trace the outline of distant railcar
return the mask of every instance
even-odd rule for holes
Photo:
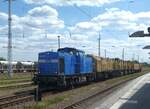
[[[38,71],[37,70],[37,65],[36,67],[35,63],[31,62],[12,62],[12,69],[14,73],[19,73],[28,72],[29,73]],[[8,61],[0,61],[0,73],[3,73],[7,72],[8,68]]]

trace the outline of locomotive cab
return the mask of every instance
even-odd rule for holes
[[[61,75],[65,75],[74,73],[74,63],[75,65],[74,61],[75,57],[72,55],[67,53],[57,52],[43,52],[45,53],[40,53],[39,56],[39,65],[38,67],[39,71],[39,75],[55,75],[53,76]]]

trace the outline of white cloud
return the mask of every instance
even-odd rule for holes
[[[48,31],[49,30],[56,30],[56,29],[58,30],[64,28],[64,21],[58,18],[58,12],[53,8],[49,6],[45,5],[44,6],[36,7],[28,11],[27,14],[26,14],[22,17],[14,15],[12,15],[12,26],[13,32],[18,33],[20,32],[21,34],[24,30],[25,33],[35,34],[33,33],[39,33],[39,32],[41,33],[46,30]],[[7,21],[8,17],[6,13],[0,12],[0,19],[5,20],[3,21]],[[1,24],[4,26],[1,26],[0,31],[2,32],[7,31],[7,22],[3,23],[5,24]]]
[[[126,50],[126,59],[131,59],[133,58],[133,54],[134,52],[137,57],[137,55],[141,55],[141,56],[145,62],[148,58],[147,51],[142,50],[141,48],[145,45],[149,44],[150,42],[148,38],[143,38],[143,40],[139,39],[128,39],[128,32],[130,33],[134,32],[138,30],[144,30],[146,33],[148,27],[150,23],[149,21],[150,21],[149,11],[145,12],[141,12],[135,13],[129,11],[121,10],[117,8],[113,8],[105,10],[107,11],[95,17],[89,21],[78,22],[76,25],[68,29],[74,33],[79,34],[83,34],[83,35],[79,37],[83,37],[88,36],[87,40],[86,37],[83,42],[83,45],[90,45],[85,49],[87,52],[97,54],[98,44],[97,40],[98,38],[99,31],[100,31],[102,39],[102,45],[101,47],[103,52],[106,48],[110,57],[114,57],[115,55],[120,58],[121,58],[122,48],[125,48]],[[89,41],[88,44],[84,43],[84,41]],[[112,48],[112,46],[116,46],[117,44],[117,47],[116,48]],[[136,46],[138,45],[142,45],[140,47]],[[102,51],[102,56],[104,56],[104,54]],[[90,49],[91,47],[95,49]]]
[[[70,28],[70,30],[78,32],[93,31],[99,31],[107,29],[109,30],[116,31],[120,31],[133,32],[137,30],[142,30],[140,29],[147,31],[147,28],[150,23],[149,20],[150,20],[149,11],[145,12],[133,13],[129,11],[121,10],[117,8],[110,8],[105,10],[107,11],[95,17],[88,22],[80,22],[75,25],[75,26]]]
[[[46,16],[57,17],[58,15],[57,11],[53,8],[50,7],[46,5],[45,6],[39,7],[37,7],[29,11],[28,14],[32,16],[37,17]]]
[[[32,10],[28,11],[27,15],[23,18],[22,19],[26,25],[27,24],[29,26],[31,26],[41,28],[51,28],[49,27],[54,28],[60,29],[58,28],[64,28],[64,21],[62,21],[62,20],[58,18],[58,14],[56,10],[55,9],[50,7],[51,6],[44,5],[44,6],[33,8]]]
[[[23,16],[12,15],[12,28],[13,42],[13,46],[16,48],[13,48],[14,53],[20,54],[23,52],[29,54],[30,50],[31,51],[35,52],[32,54],[40,52],[42,50],[46,50],[53,46],[50,44],[52,37],[50,38],[49,39],[49,34],[55,34],[53,31],[59,30],[64,28],[64,21],[58,18],[59,16],[57,10],[49,6],[45,5],[43,6],[36,7],[30,10]],[[8,16],[6,13],[2,12],[0,12],[0,21],[1,19],[0,26],[0,38],[1,42],[0,47],[4,52],[0,55],[4,54],[6,55],[5,51],[8,51],[6,50],[7,46],[7,34],[8,28],[7,24]],[[45,38],[45,34],[47,33],[47,35],[48,39]],[[55,40],[52,41],[55,41],[56,44],[57,36]],[[35,60],[36,60],[33,56],[32,58]],[[23,36],[23,32],[24,34],[24,39]],[[17,57],[14,58],[18,59]],[[52,36],[54,37],[56,36]],[[2,35],[3,34],[5,35]],[[6,48],[3,48],[4,47]]]
[[[132,57],[133,52],[136,53],[141,54],[141,55],[145,61],[147,57],[146,53],[146,51],[139,50],[137,46],[138,45],[142,44],[142,45],[150,43],[149,39],[142,39],[144,40],[139,39],[135,40],[128,39],[127,32],[133,32],[139,29],[144,29],[146,30],[148,25],[150,24],[150,16],[145,14],[149,14],[149,12],[144,12],[134,13],[116,8],[106,9],[106,12],[103,13],[95,17],[89,21],[78,22],[78,23],[70,28],[71,27],[68,27],[72,33],[70,38],[69,33],[70,32],[68,32],[61,30],[61,29],[65,27],[64,22],[59,17],[57,10],[49,6],[46,5],[42,6],[36,7],[28,11],[26,15],[22,17],[17,16],[13,14],[13,37],[14,35],[13,45],[17,47],[18,48],[14,48],[15,52],[19,53],[23,53],[27,55],[33,52],[33,56],[31,57],[35,59],[36,61],[35,57],[39,52],[53,49],[56,50],[57,48],[57,36],[60,35],[61,37],[61,47],[65,47],[67,46],[71,47],[75,47],[86,51],[86,53],[92,53],[97,55],[98,43],[98,34],[99,30],[102,36],[101,45],[102,56],[104,56],[104,52],[103,54],[104,49],[107,49],[108,54],[107,55],[111,57],[114,57],[115,55],[120,58],[121,56],[123,46],[124,47],[126,51],[126,59],[131,59]],[[0,27],[0,32],[7,32],[7,25]],[[1,12],[0,16],[2,16],[0,19],[7,20],[7,14]],[[5,38],[5,43],[1,42],[0,46],[4,46],[4,43],[6,44],[7,38]],[[25,38],[21,37],[23,30],[25,34]],[[15,33],[17,33],[17,32],[21,33],[16,37]],[[112,31],[115,35],[111,34],[108,30]],[[111,47],[115,45],[117,45],[117,47],[113,48]],[[46,34],[45,32],[46,29]],[[118,37],[113,37],[116,36]],[[116,38],[119,37],[118,39]]]
[[[24,0],[26,3],[31,4],[50,4],[60,6],[72,5],[83,6],[100,6],[104,4],[108,4],[120,1],[124,1],[122,0]]]
[[[2,12],[0,12],[0,18],[1,20],[5,20],[8,19],[7,14]]]

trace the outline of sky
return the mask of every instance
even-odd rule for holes
[[[13,61],[38,61],[38,52],[49,51],[56,51],[58,47],[57,38],[59,34],[61,42],[61,47],[74,47],[83,50],[88,54],[98,55],[98,39],[100,34],[101,40],[101,56],[105,57],[105,49],[107,57],[114,58],[121,58],[123,49],[124,47],[125,57],[126,60],[130,60],[134,59],[137,60],[139,55],[141,62],[149,62],[149,50],[143,50],[142,48],[150,43],[149,38],[129,38],[130,34],[138,30],[144,30],[145,34],[147,32],[147,28],[150,24],[150,12],[149,8],[150,0],[15,0],[12,4],[12,23]],[[7,58],[7,35],[8,27],[7,23],[8,15],[8,3],[2,0],[0,0],[0,57]]]

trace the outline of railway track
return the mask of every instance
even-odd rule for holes
[[[20,92],[19,94],[13,95],[2,97],[0,99],[0,109],[6,108],[9,107],[18,105],[26,102],[33,101],[34,99],[34,95],[32,94],[33,90],[29,90],[29,91]]]
[[[96,93],[85,98],[73,103],[72,104],[65,107],[63,108],[66,109],[86,109],[87,106],[91,104],[89,103],[94,103],[92,102],[91,101],[91,100],[96,98],[98,97],[97,101],[100,98],[104,97],[110,93],[111,93],[115,90],[123,85],[125,85],[126,82],[127,84],[127,82],[132,80],[136,78],[134,77],[129,79],[128,79],[112,85],[98,92],[96,92]],[[24,103],[31,101],[33,101],[35,98],[34,94],[33,94],[35,90],[31,89],[33,90],[23,91],[25,92],[20,92],[10,96],[5,97],[1,97],[0,100],[0,109],[1,109],[13,106]],[[51,92],[45,93],[42,95],[44,97],[49,95],[53,95],[61,92],[49,91]]]
[[[123,85],[124,85],[128,82],[136,78],[131,78],[130,80],[126,80],[124,81],[109,87],[108,87],[105,89],[96,93],[96,94],[91,95],[86,98],[80,100],[65,107],[62,109],[85,109],[88,108],[86,107],[90,105],[95,101],[99,100],[99,99],[104,97],[111,93],[122,86]]]
[[[19,82],[21,83],[9,84],[0,86],[0,89],[4,89],[13,88],[26,87],[32,86],[33,84],[33,82],[29,82],[31,81],[27,82],[23,82],[25,83]]]

